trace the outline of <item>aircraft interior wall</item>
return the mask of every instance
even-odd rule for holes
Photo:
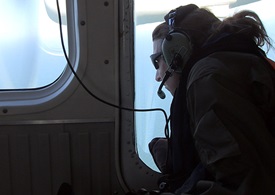
[[[56,195],[61,184],[65,182],[71,184],[75,195],[106,194],[124,194],[131,188],[138,188],[144,185],[136,180],[136,175],[143,174],[152,176],[149,168],[145,173],[140,171],[144,166],[136,155],[133,129],[126,128],[127,133],[122,138],[120,119],[121,115],[129,116],[129,123],[133,128],[133,113],[128,111],[122,111],[99,101],[88,93],[71,74],[68,66],[63,74],[68,73],[67,81],[63,81],[64,86],[59,86],[47,97],[38,98],[32,97],[33,101],[12,99],[16,94],[20,98],[20,92],[28,97],[27,89],[12,94],[2,90],[0,95],[6,99],[0,103],[0,157],[0,194],[7,195]],[[77,73],[87,88],[99,97],[112,104],[119,105],[121,98],[128,102],[124,106],[133,107],[133,88],[133,73],[128,63],[132,63],[133,54],[131,44],[133,40],[133,33],[129,26],[129,20],[133,19],[132,5],[131,1],[110,1],[68,0],[67,4],[68,20],[68,30],[70,53],[72,64],[77,67]],[[120,82],[127,89],[121,95]],[[125,160],[121,163],[122,155],[126,155],[129,161]],[[130,188],[124,177],[129,180]],[[124,74],[124,78],[120,79],[120,74]],[[122,66],[129,67],[129,69],[122,68]]]

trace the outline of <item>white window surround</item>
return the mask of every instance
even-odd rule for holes
[[[59,77],[54,81],[47,85],[31,89],[7,90],[0,90],[0,115],[13,115],[20,114],[33,113],[49,109],[64,101],[64,97],[69,97],[73,92],[78,84],[77,80],[74,77],[71,70],[67,64],[65,59],[65,69],[61,73]],[[68,12],[67,19],[65,22],[69,27],[68,38],[65,39],[71,40],[68,43],[69,51],[68,55],[71,63],[80,78],[81,76],[82,78],[83,72],[78,72],[79,66],[77,65],[81,64],[81,69],[85,70],[86,63],[82,60],[86,60],[84,51],[82,54],[79,53],[80,49],[85,50],[85,48],[79,48],[82,47],[86,47],[85,44],[81,45],[79,33],[86,33],[84,32],[78,32],[81,30],[77,28],[77,17],[79,16],[77,12],[77,1],[71,0],[67,2],[67,10]],[[62,22],[64,21],[64,14],[61,16],[63,17]],[[60,3],[60,8],[62,5]]]

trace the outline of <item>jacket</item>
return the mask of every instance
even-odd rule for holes
[[[270,66],[260,57],[253,54],[247,53],[227,51],[222,51],[213,53],[195,63],[188,76],[186,88],[186,104],[190,119],[190,132],[198,155],[201,162],[205,168],[213,177],[212,181],[221,186],[233,194],[275,194],[275,140],[272,134],[275,127],[268,125],[274,116],[275,106],[275,93],[274,72]],[[212,191],[209,189],[209,195]]]
[[[275,186],[275,142],[274,137],[275,133],[275,72],[266,59],[263,53],[254,42],[236,34],[224,33],[205,43],[203,47],[195,49],[193,54],[183,70],[180,83],[174,95],[170,112],[170,122],[171,133],[168,139],[168,147],[167,162],[165,168],[165,176],[160,179],[159,183],[166,183],[164,190],[172,191],[178,194],[240,194],[272,194]]]

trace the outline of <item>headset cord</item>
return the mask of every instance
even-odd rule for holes
[[[59,26],[61,41],[62,49],[67,62],[70,69],[80,84],[88,94],[95,98],[97,100],[107,105],[120,109],[130,111],[144,112],[155,111],[159,111],[163,113],[165,118],[166,123],[164,131],[166,133],[164,134],[169,136],[169,125],[168,127],[169,120],[167,114],[164,109],[158,108],[146,109],[142,109],[130,108],[117,105],[114,104],[106,101],[100,98],[90,91],[87,87],[81,80],[75,71],[68,57],[65,47],[62,29],[62,22],[61,15],[60,11],[59,0],[56,0],[57,9],[58,13]]]

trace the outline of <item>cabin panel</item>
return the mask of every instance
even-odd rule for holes
[[[0,169],[1,173],[0,178],[0,194],[11,195],[56,195],[61,184],[65,182],[72,185],[74,193],[78,195],[103,194],[124,194],[117,180],[115,167],[114,142],[114,122],[108,122],[96,123],[93,122],[89,123],[44,124],[34,124],[4,125],[0,126]]]

